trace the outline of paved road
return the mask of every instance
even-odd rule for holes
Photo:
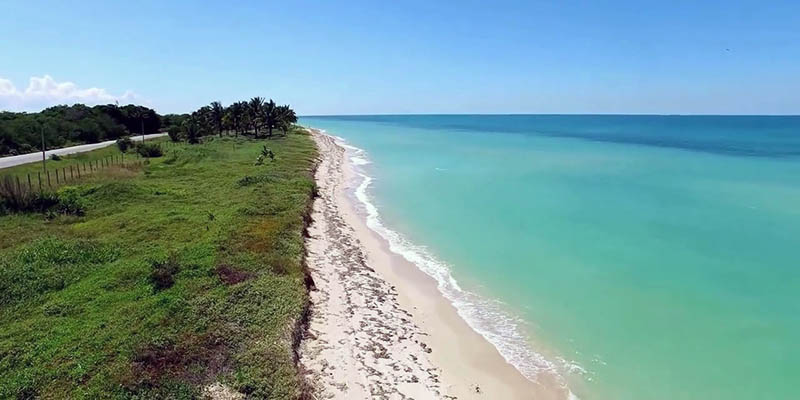
[[[116,140],[112,140],[103,142],[76,146],[50,150],[46,151],[46,156],[49,160],[51,154],[65,155],[90,151],[109,146],[116,143]],[[39,152],[21,155],[5,157],[0,158],[0,169],[6,168],[18,165],[40,161],[42,160],[42,153]],[[166,136],[166,133],[155,134],[145,135],[145,140],[159,137]],[[142,139],[141,135],[136,136],[131,136],[131,139],[135,141],[141,141]]]

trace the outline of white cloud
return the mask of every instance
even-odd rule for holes
[[[55,105],[81,103],[92,105],[99,104],[107,104],[117,102],[121,104],[127,104],[135,101],[142,103],[141,99],[131,91],[127,91],[119,96],[111,94],[104,89],[94,87],[81,90],[74,82],[58,82],[48,75],[40,77],[31,77],[27,89],[19,90],[10,80],[0,77],[0,110],[19,111],[38,111],[44,108]]]

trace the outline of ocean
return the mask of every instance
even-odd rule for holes
[[[391,247],[437,279],[441,290],[470,325],[498,347],[502,355],[532,380],[543,370],[555,371],[581,400],[706,399],[796,399],[800,393],[800,117],[761,116],[495,115],[407,115],[395,116],[301,117],[300,124],[322,129],[346,142],[362,179],[354,196],[363,203],[371,227],[390,241]]]

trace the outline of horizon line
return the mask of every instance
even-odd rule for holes
[[[472,116],[528,116],[532,115],[541,116],[696,116],[739,117],[800,117],[800,114],[714,114],[692,113],[670,113],[666,114],[654,113],[438,113],[434,112],[432,113],[376,113],[354,114],[350,113],[342,114],[317,114],[297,115],[301,118],[318,117],[346,117],[350,116],[354,117],[365,116]]]

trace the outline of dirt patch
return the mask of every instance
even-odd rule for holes
[[[254,278],[255,274],[251,273],[251,272],[239,270],[229,265],[225,264],[221,264],[216,267],[216,272],[219,277],[221,281],[227,285],[234,285]]]
[[[182,337],[176,342],[170,342],[154,344],[143,347],[136,354],[132,362],[133,382],[128,382],[129,386],[136,387],[153,387],[165,379],[171,380],[176,379],[198,385],[214,381],[218,376],[231,372],[232,368],[232,360],[230,356],[230,349],[222,336],[211,334],[198,335],[190,334]]]

